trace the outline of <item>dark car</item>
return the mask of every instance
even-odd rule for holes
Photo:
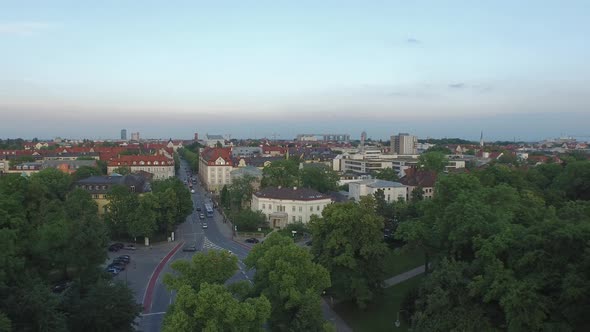
[[[137,248],[132,244],[127,244],[129,245],[125,245],[123,248],[123,249],[128,250],[136,250]]]
[[[118,263],[112,263],[108,265],[108,268],[115,268],[121,271],[125,270],[125,264],[124,264],[120,262]]]
[[[245,242],[250,243],[255,243],[253,244],[259,243],[259,240],[255,238],[249,238],[245,240]]]
[[[120,263],[125,265],[129,264],[129,260],[126,260],[122,258],[116,258],[114,259],[113,259],[112,263],[115,264],[116,264]]]
[[[197,207],[196,209],[197,211],[201,211],[202,210],[201,207]]]
[[[116,252],[119,251],[120,248],[117,246],[113,244],[112,246],[111,244],[108,248],[108,251],[112,252]]]
[[[109,273],[114,276],[115,275],[119,274],[121,270],[118,269],[114,267],[109,267],[105,270],[108,274]]]
[[[196,245],[192,244],[190,245],[186,245],[188,246],[183,247],[182,251],[185,252],[196,252],[197,250],[197,249]]]

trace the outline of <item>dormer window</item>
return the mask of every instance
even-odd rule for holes
[[[139,163],[140,165],[144,165],[146,163],[144,161],[140,161]]]
[[[158,165],[158,161],[154,161],[154,165]]]

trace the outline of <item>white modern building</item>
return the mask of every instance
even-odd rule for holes
[[[226,146],[224,137],[221,135],[212,135],[206,134],[205,138],[203,142],[205,146],[210,147],[217,147],[218,143],[223,147],[225,147]]]
[[[316,215],[320,216],[324,208],[333,201],[330,197],[309,188],[292,188],[268,187],[253,193],[251,208],[254,211],[260,211],[264,213],[271,227],[276,228],[285,228],[288,224],[299,222],[308,223],[312,215]]]
[[[374,195],[379,190],[383,190],[386,202],[394,202],[400,200],[406,200],[407,196],[407,187],[399,182],[395,182],[375,179],[349,183],[349,198],[353,199],[358,202],[360,198],[369,195]]]

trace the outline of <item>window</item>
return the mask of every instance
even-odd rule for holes
[[[292,221],[295,222],[296,222],[296,217],[294,216],[292,216]]]
[[[135,192],[135,186],[130,186],[130,188],[131,192]]]
[[[310,206],[310,211],[313,212],[313,206]]]
[[[302,216],[299,216],[298,219],[299,222],[302,222]]]
[[[292,212],[295,212],[296,210],[295,206],[292,206]]]
[[[269,204],[269,210],[272,210],[272,206],[273,205]]]
[[[320,211],[320,207],[318,204],[316,211]]]
[[[265,204],[262,204],[262,209],[265,209]]]
[[[299,212],[302,212],[302,207],[300,205],[299,210]]]

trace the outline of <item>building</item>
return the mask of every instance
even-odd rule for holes
[[[253,157],[260,156],[262,153],[262,148],[258,147],[252,147],[236,146],[232,148],[232,157]]]
[[[288,224],[299,222],[308,223],[312,215],[316,215],[320,216],[324,208],[333,200],[328,196],[308,188],[299,188],[295,187],[291,188],[272,187],[268,187],[253,193],[251,208],[254,211],[261,211],[266,217],[271,227],[276,228],[285,228]]]
[[[391,151],[396,154],[403,155],[413,155],[417,154],[417,147],[418,141],[416,136],[409,135],[408,133],[400,133],[397,135],[391,136]]]
[[[409,200],[412,196],[412,192],[417,188],[421,188],[424,199],[431,199],[434,195],[434,189],[437,178],[436,172],[428,171],[423,171],[415,169],[407,169],[404,176],[398,181],[407,187],[407,197]]]
[[[115,172],[116,168],[123,168],[128,167],[131,173],[135,173],[141,171],[147,172],[153,174],[153,180],[161,180],[176,176],[175,175],[175,171],[174,160],[161,155],[128,155],[126,156],[120,156],[109,161],[107,165],[107,172],[109,175]]]
[[[120,136],[121,140],[127,140],[127,131],[126,129],[122,129],[121,131],[121,135]]]
[[[221,135],[212,135],[206,134],[204,142],[204,145],[208,147],[217,147],[219,143],[222,147],[226,146],[224,137]]]
[[[258,190],[263,176],[262,172],[259,168],[252,166],[247,166],[245,167],[241,167],[236,169],[236,168],[230,171],[231,180],[232,184],[236,179],[241,178],[245,176],[251,176],[254,180],[252,186],[254,190]]]
[[[135,133],[131,133],[131,140],[135,141],[139,141],[140,139],[140,133],[138,132],[133,132]]]
[[[222,186],[231,184],[231,175],[230,173],[233,169],[233,162],[231,156],[231,148],[215,148],[207,147],[200,153],[199,164],[199,177],[202,183],[208,191],[218,192],[224,187]]]
[[[132,192],[138,193],[140,194],[151,191],[150,184],[141,176],[132,174],[124,176],[119,175],[103,176],[92,176],[88,178],[80,180],[75,183],[77,187],[87,191],[91,194],[93,199],[98,204],[98,214],[104,214],[107,210],[107,205],[109,202],[106,196],[114,185],[121,185],[127,187]]]
[[[369,195],[374,195],[379,190],[383,190],[385,196],[385,200],[390,203],[400,200],[406,200],[407,196],[407,187],[399,182],[395,182],[376,179],[369,180],[366,180],[349,183],[349,197],[358,202],[360,198]]]
[[[90,167],[97,167],[97,160],[46,160],[42,162],[42,169],[50,168],[54,168],[59,170],[65,173],[71,174],[77,171],[81,167],[85,166]]]

